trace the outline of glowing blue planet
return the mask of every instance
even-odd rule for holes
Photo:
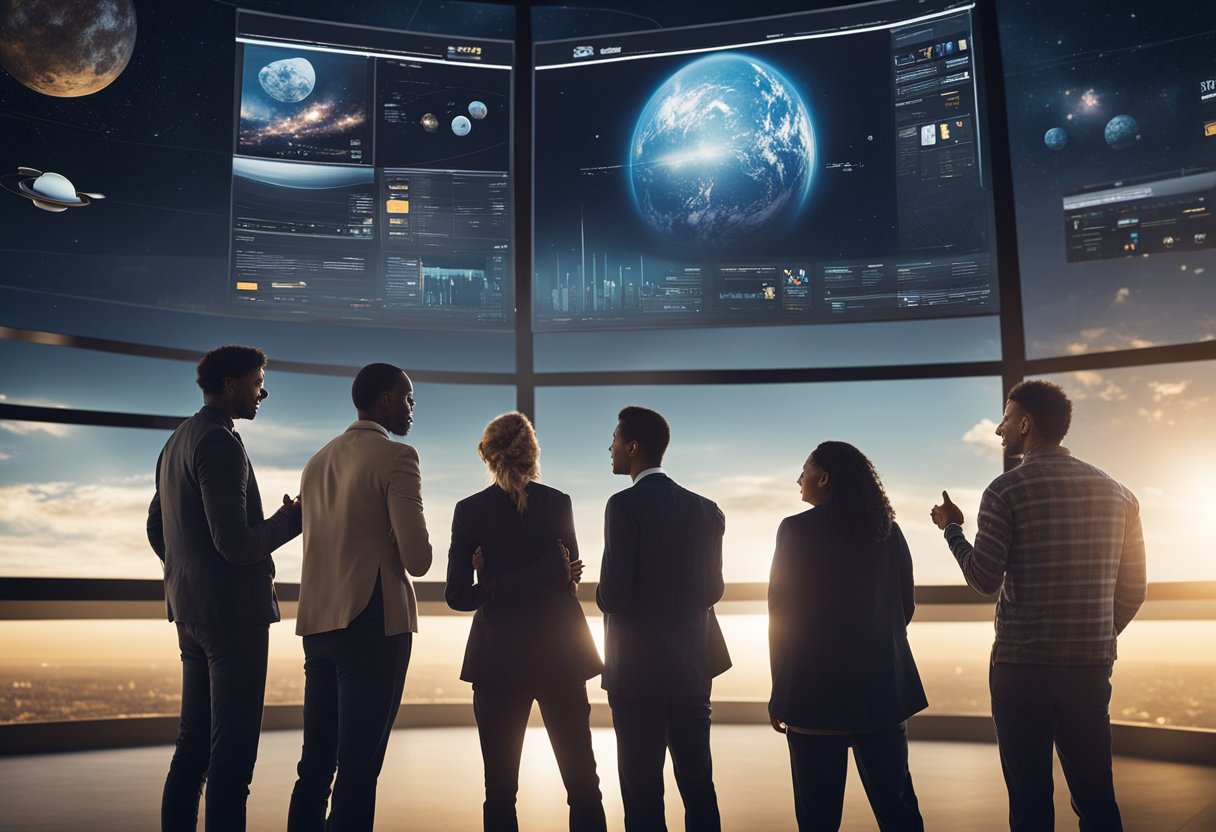
[[[486,104],[477,100],[473,100],[468,106],[469,115],[474,119],[481,120],[485,118],[488,114],[488,108]]]
[[[309,95],[315,87],[316,77],[315,69],[309,61],[303,58],[296,57],[272,62],[261,69],[258,74],[259,83],[267,95],[282,103],[295,103],[301,101]]]
[[[451,121],[451,128],[453,133],[458,136],[464,136],[468,135],[471,129],[471,123],[467,117],[462,115],[458,115]]]
[[[714,245],[727,243],[797,216],[810,192],[816,155],[814,134],[808,111],[794,85],[771,65],[735,52],[696,59],[669,77],[654,93],[637,120],[629,150],[629,179],[637,211],[650,228],[662,235],[692,243]]]
[[[1117,150],[1123,149],[1132,145],[1140,138],[1139,126],[1136,120],[1129,115],[1117,115],[1108,122],[1104,130],[1104,137],[1109,146]]]
[[[1068,134],[1062,127],[1054,127],[1046,131],[1044,138],[1044,143],[1050,150],[1057,151],[1062,150],[1066,145],[1068,141]]]

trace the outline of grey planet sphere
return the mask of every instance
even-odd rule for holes
[[[481,120],[485,118],[488,114],[488,108],[486,104],[478,100],[473,100],[468,106],[469,115],[474,119]]]
[[[452,132],[458,136],[464,136],[468,135],[471,129],[471,123],[468,118],[462,115],[458,115],[452,120],[451,125]]]
[[[273,61],[258,72],[258,80],[263,90],[271,97],[283,103],[296,103],[309,96],[315,87],[316,77],[315,69],[307,59],[296,57]]]
[[[1104,137],[1109,146],[1116,150],[1123,149],[1132,145],[1140,138],[1139,124],[1132,116],[1123,114],[1114,116],[1107,124],[1104,130]]]
[[[1047,148],[1054,151],[1058,151],[1064,148],[1068,141],[1068,134],[1062,127],[1054,127],[1046,131],[1044,138],[1044,142]]]
[[[0,65],[19,82],[34,91],[54,97],[77,97],[93,94],[109,86],[125,69],[133,53],[137,29],[133,0],[30,0],[19,2],[0,2]]]

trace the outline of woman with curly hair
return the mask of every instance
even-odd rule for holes
[[[538,702],[567,792],[571,830],[604,830],[605,818],[591,740],[586,682],[604,669],[575,591],[581,574],[570,496],[539,483],[539,448],[531,421],[521,412],[501,414],[488,424],[477,448],[494,481],[488,488],[457,503],[454,514],[445,593],[450,608],[475,612],[460,678],[473,684],[474,706],[485,770],[484,829],[517,831],[516,797],[523,740],[533,701]]]
[[[906,718],[928,706],[905,630],[914,610],[912,558],[874,466],[855,446],[833,440],[819,445],[809,456],[798,479],[802,499],[814,508],[785,519],[779,527],[769,585],[770,656],[773,685],[769,708],[773,729],[787,736],[799,830],[837,830],[841,823],[849,746],[881,830],[924,830],[908,766]]]

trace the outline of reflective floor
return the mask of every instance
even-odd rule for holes
[[[7,830],[151,830],[157,828],[160,789],[171,752],[169,746],[36,756],[0,758],[0,826]],[[380,782],[377,830],[475,830],[480,828],[481,766],[476,731],[470,728],[432,728],[395,731]],[[912,772],[928,830],[969,832],[1005,829],[1005,796],[995,745],[919,741],[910,748]],[[788,765],[783,739],[764,726],[723,725],[713,728],[716,782],[726,830],[782,830],[794,828]],[[1115,768],[1116,787],[1128,832],[1216,832],[1216,768],[1118,757]],[[283,830],[301,736],[298,731],[265,732],[249,804],[249,830]],[[566,829],[565,794],[543,729],[528,730],[522,765],[519,814],[524,832]],[[610,729],[594,729],[594,739],[610,829],[622,829],[623,819],[616,776],[614,739]],[[851,769],[842,829],[876,830],[859,780]],[[1077,829],[1062,776],[1057,771],[1057,830]],[[673,830],[683,829],[681,808],[668,768],[668,822]]]

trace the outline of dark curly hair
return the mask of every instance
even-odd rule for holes
[[[196,382],[205,394],[219,394],[224,392],[224,378],[239,378],[266,366],[267,358],[264,352],[256,347],[240,345],[225,345],[211,350],[204,355],[197,365]]]
[[[1072,404],[1064,390],[1056,384],[1041,380],[1028,380],[1015,385],[1009,392],[1007,399],[1015,403],[1032,418],[1035,426],[1042,437],[1049,442],[1060,442],[1071,428]]]
[[[833,520],[853,535],[876,542],[882,542],[889,537],[894,519],[894,513],[877,472],[869,459],[853,445],[839,441],[827,441],[820,444],[811,454],[812,463],[829,474],[830,498],[824,505]]]

